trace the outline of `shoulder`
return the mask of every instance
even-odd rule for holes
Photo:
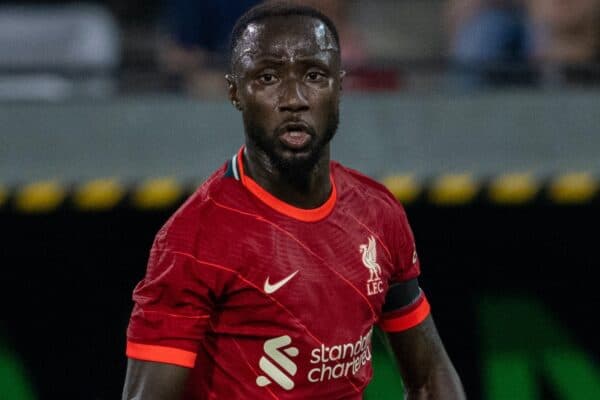
[[[232,181],[225,176],[226,169],[226,165],[223,165],[201,184],[169,218],[156,234],[154,246],[170,248],[177,248],[183,250],[193,246],[197,241],[198,237],[211,225],[213,232],[216,225],[211,223],[212,219],[219,218],[215,215],[221,210],[216,205],[215,199],[223,198],[226,191],[230,190]]]
[[[346,197],[353,198],[367,202],[371,206],[375,206],[380,210],[405,213],[403,207],[395,197],[384,185],[370,177],[358,171],[343,165],[338,162],[331,162],[332,171],[339,195],[342,198]]]
[[[364,223],[370,226],[372,230],[380,233],[390,246],[396,249],[405,246],[413,241],[410,224],[404,207],[384,185],[357,171],[335,162],[332,169],[338,192],[338,198],[344,213],[353,215]]]

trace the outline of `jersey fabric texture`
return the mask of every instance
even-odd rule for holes
[[[212,175],[173,215],[157,234],[150,254],[146,275],[133,292],[134,307],[127,332],[127,356],[135,359],[174,364],[192,369],[185,394],[186,399],[358,399],[372,377],[371,337],[375,323],[388,331],[401,331],[421,323],[429,313],[429,306],[422,292],[409,306],[383,313],[386,294],[391,285],[416,279],[420,269],[412,233],[403,208],[383,186],[366,177],[335,162],[330,165],[332,188],[330,197],[321,207],[309,210],[296,208],[275,198],[244,173],[241,151]]]

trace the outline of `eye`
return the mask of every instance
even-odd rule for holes
[[[325,79],[325,75],[323,73],[316,71],[309,71],[306,76],[309,81],[314,82],[319,82]]]
[[[264,84],[272,84],[276,82],[277,81],[277,77],[273,74],[269,73],[262,73],[258,78],[259,81]]]

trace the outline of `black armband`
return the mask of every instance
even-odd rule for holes
[[[390,287],[386,296],[386,301],[383,307],[383,315],[379,323],[380,327],[386,332],[402,332],[418,325],[424,321],[430,315],[430,306],[424,294],[420,288],[416,278],[405,282],[395,284]]]
[[[383,308],[383,313],[391,312],[408,306],[415,302],[419,297],[421,293],[417,277],[408,281],[393,284],[388,290]]]

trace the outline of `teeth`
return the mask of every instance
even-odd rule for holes
[[[303,135],[303,132],[299,131],[290,131],[290,136],[294,137],[298,137]]]

